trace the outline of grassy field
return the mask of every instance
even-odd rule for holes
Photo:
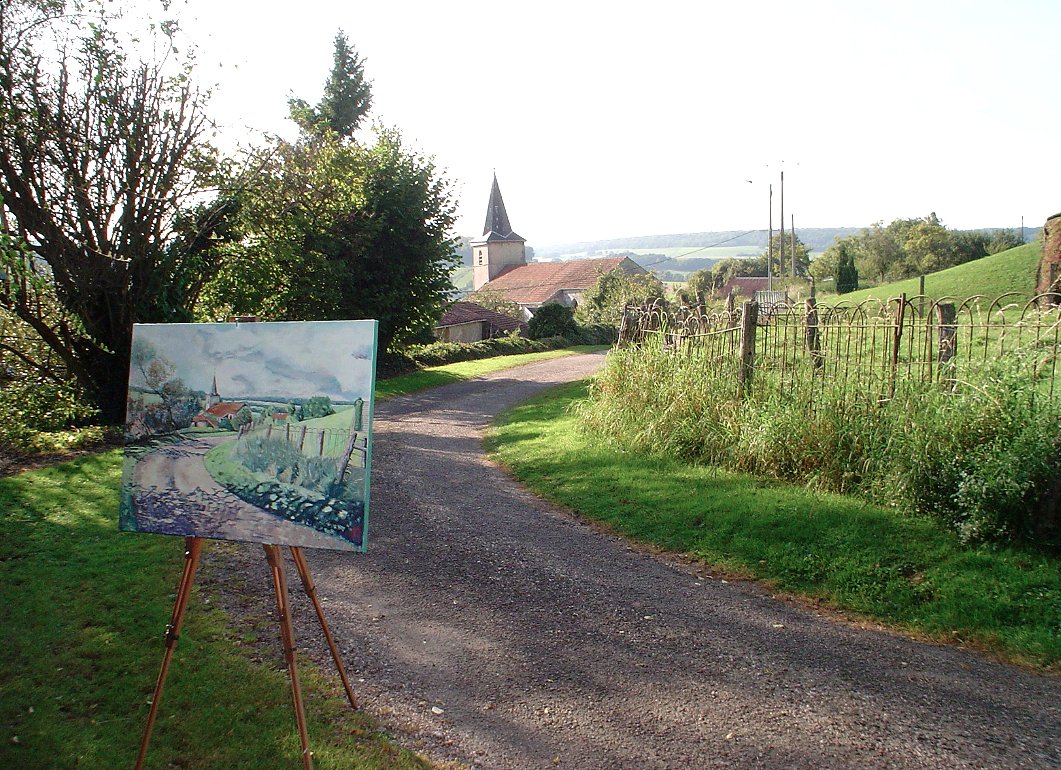
[[[116,532],[120,453],[113,451],[0,480],[0,625],[4,630],[4,654],[0,660],[0,768],[111,768],[133,765],[163,650],[163,632],[170,613],[182,561],[183,539]],[[300,766],[300,752],[282,657],[263,665],[254,663],[241,645],[257,634],[277,634],[275,622],[261,617],[248,627],[230,628],[221,612],[211,609],[208,591],[195,590],[160,709],[148,759],[150,768],[271,768]],[[429,766],[380,735],[369,717],[349,710],[335,675],[324,676],[302,656],[300,666],[316,763],[321,768],[415,768]],[[303,630],[310,618],[295,618]],[[226,547],[208,542],[207,549]]]
[[[637,540],[690,556],[730,573],[764,580],[781,592],[792,593],[934,639],[967,645],[1048,670],[1061,671],[1061,567],[1056,558],[1013,548],[966,547],[931,520],[907,516],[848,497],[820,493],[731,472],[609,448],[596,437],[585,435],[568,407],[586,394],[585,385],[578,384],[554,391],[503,416],[488,444],[495,458],[538,493]]]
[[[992,300],[1006,292],[1017,292],[1029,297],[1034,293],[1036,272],[1041,255],[1041,243],[1034,242],[928,275],[925,280],[925,293],[935,299],[946,296],[963,300],[974,295],[982,295]],[[823,295],[821,300],[831,302],[837,300],[849,303],[856,303],[872,298],[886,300],[904,293],[909,297],[919,294],[919,280],[915,278],[886,284],[841,295]]]

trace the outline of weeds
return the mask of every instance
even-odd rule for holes
[[[891,399],[861,391],[853,383],[816,381],[782,390],[777,374],[760,368],[750,397],[738,396],[735,372],[704,365],[696,355],[680,356],[646,348],[616,350],[580,412],[582,423],[616,443],[648,453],[665,454],[801,484],[819,490],[855,494],[877,503],[938,518],[967,542],[1024,539],[1056,550],[1061,539],[1053,481],[1061,475],[1061,405],[1040,393],[1027,368],[1010,358],[957,369],[949,385],[905,383]]]

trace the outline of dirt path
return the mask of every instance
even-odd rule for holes
[[[1061,766],[1061,682],[995,663],[956,648],[933,646],[823,618],[774,599],[754,584],[728,582],[629,547],[550,507],[513,483],[483,457],[479,438],[494,413],[551,384],[577,378],[597,367],[600,357],[586,356],[545,362],[385,403],[377,410],[369,554],[350,555],[316,551],[307,554],[355,684],[366,704],[409,744],[437,757],[483,768],[613,768],[802,767],[1004,768]],[[267,599],[267,578],[259,551],[245,548],[226,558],[226,567],[248,573]],[[301,648],[328,664],[304,600],[296,609]]]
[[[203,457],[214,446],[233,439],[231,435],[203,437],[164,447],[145,456],[136,464],[134,474],[138,526],[144,531],[163,531],[169,534],[197,534],[202,536],[245,540],[255,542],[281,542],[312,548],[335,548],[334,538],[299,523],[288,521],[248,503],[227,490],[215,481],[205,467]]]

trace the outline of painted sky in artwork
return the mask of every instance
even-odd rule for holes
[[[305,398],[325,394],[335,401],[352,401],[358,398],[369,399],[374,379],[373,352],[375,338],[374,321],[335,321],[331,322],[286,322],[207,324],[145,324],[137,326],[136,339],[150,343],[160,355],[170,361],[187,387],[208,392],[216,375],[219,394],[225,399],[278,397]],[[140,384],[138,372],[133,371],[132,384]]]

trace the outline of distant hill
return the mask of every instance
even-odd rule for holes
[[[925,281],[925,293],[934,299],[946,296],[963,300],[974,295],[981,295],[993,299],[1008,292],[1015,292],[1030,298],[1034,293],[1037,267],[1041,258],[1042,242],[1033,242],[1002,252],[927,275]],[[887,300],[904,293],[908,296],[918,295],[919,280],[915,278],[886,284],[841,295],[822,296],[823,303],[839,300],[853,303],[872,298]]]
[[[599,256],[602,252],[689,249],[714,246],[743,247],[756,255],[766,248],[768,239],[768,230],[764,229],[750,232],[738,231],[715,231],[692,233],[639,236],[536,247],[538,258],[567,256],[576,257],[588,257]],[[797,228],[797,236],[812,251],[821,251],[830,246],[836,236],[845,237],[858,233],[862,227],[844,227],[840,228]],[[676,256],[668,251],[660,251],[669,256]]]

